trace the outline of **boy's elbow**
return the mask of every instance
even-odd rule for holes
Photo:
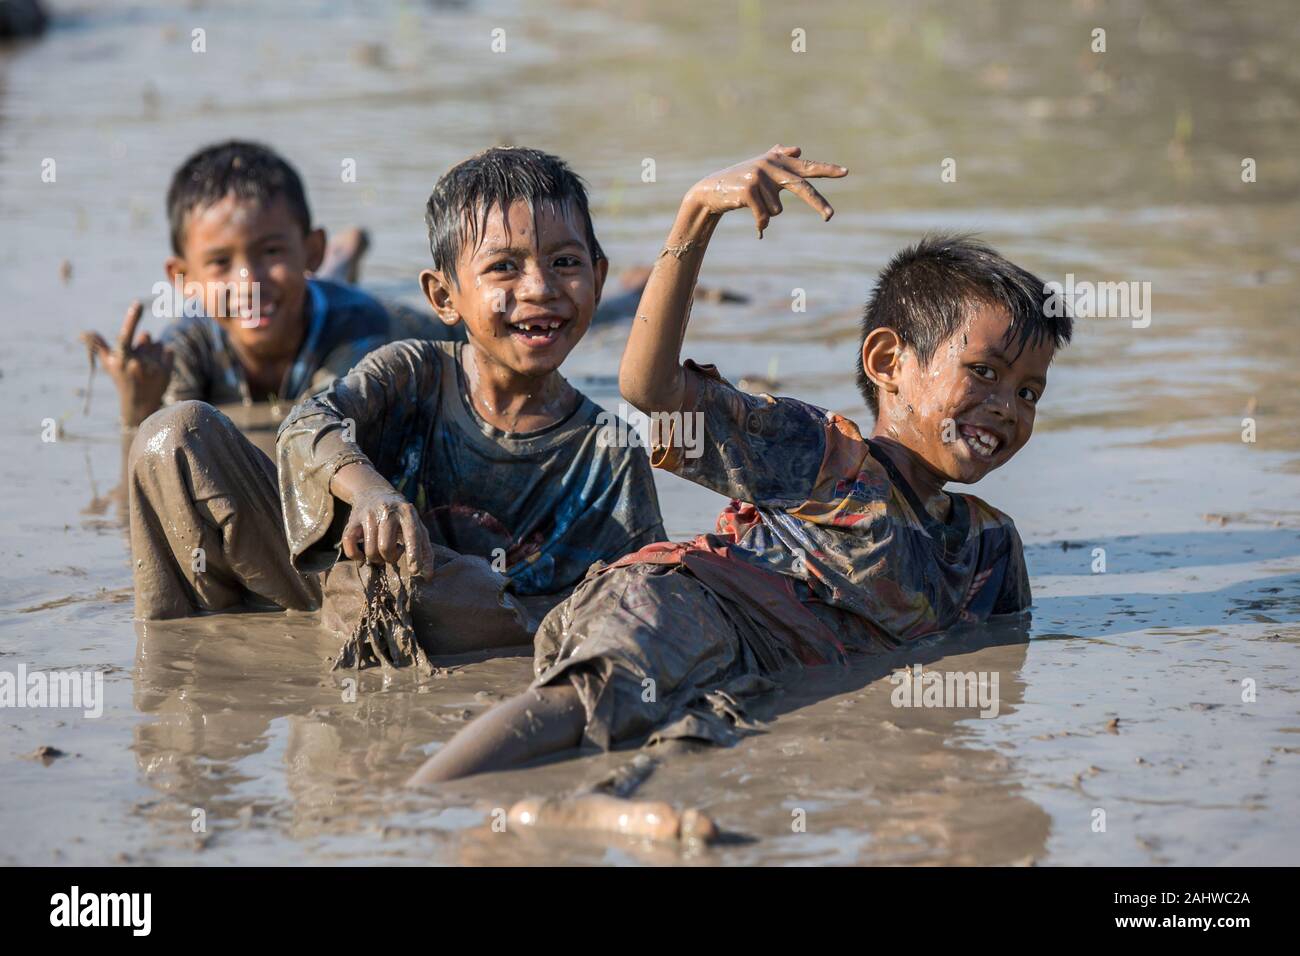
[[[647,411],[648,398],[647,391],[644,387],[644,380],[639,376],[629,371],[625,364],[620,370],[618,385],[620,393],[629,404],[641,411]]]
[[[684,371],[680,365],[675,366],[669,374],[657,376],[646,374],[644,370],[638,369],[625,362],[620,368],[619,389],[625,400],[640,411],[647,414],[660,411],[675,411],[680,408],[685,384]]]

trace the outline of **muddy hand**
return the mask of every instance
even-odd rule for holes
[[[433,552],[428,534],[414,506],[398,492],[378,490],[360,495],[353,501],[351,514],[341,542],[344,553],[349,559],[396,566],[404,553],[408,558],[408,569],[413,577],[426,577],[433,569]]]
[[[90,349],[113,380],[119,394],[123,418],[126,424],[135,425],[161,406],[173,370],[174,356],[164,344],[153,341],[147,332],[135,338],[144,308],[138,299],[128,308],[115,346],[110,347],[103,337],[94,331],[82,332],[81,339]]]
[[[794,193],[828,221],[834,213],[830,203],[807,181],[812,178],[841,178],[847,174],[847,168],[836,164],[801,159],[801,147],[778,144],[762,155],[710,175],[695,185],[691,191],[691,198],[711,213],[720,215],[731,210],[748,207],[754,214],[760,239],[772,216],[780,215],[783,208],[778,194],[784,189]]]

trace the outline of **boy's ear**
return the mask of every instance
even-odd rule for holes
[[[175,283],[177,276],[184,276],[187,268],[185,258],[172,255],[165,260],[164,268],[169,282]]]
[[[862,346],[862,365],[867,376],[876,386],[880,393],[898,394],[901,379],[902,359],[905,346],[895,329],[884,327],[872,330],[866,337]]]
[[[456,326],[462,319],[452,301],[452,290],[441,272],[426,268],[419,274],[419,280],[423,293],[440,320],[447,326]]]
[[[305,235],[304,244],[306,256],[306,271],[313,273],[318,270],[324,259],[327,242],[326,232],[322,227],[310,231]]]
[[[599,305],[604,284],[608,275],[609,263],[608,259],[602,257],[595,262],[594,267],[594,279],[595,301],[596,305]]]

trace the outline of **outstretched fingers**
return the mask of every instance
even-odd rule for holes
[[[80,339],[94,354],[103,364],[111,356],[112,350],[108,343],[98,332],[90,331],[85,331],[80,334]]]
[[[128,308],[116,344],[116,350],[123,355],[128,355],[131,351],[137,329],[142,318],[143,306],[141,300],[134,300]]]
[[[801,148],[796,146],[786,147],[779,144],[769,150],[769,160],[787,170],[805,178],[841,178],[848,174],[848,168],[841,165],[801,158],[802,154]]]
[[[780,215],[783,209],[779,194],[782,189],[792,192],[818,213],[825,222],[834,215],[834,209],[822,194],[808,182],[808,178],[841,178],[849,172],[846,167],[835,164],[803,159],[800,147],[776,144],[751,167],[758,174],[744,177],[752,180],[742,192],[741,202],[750,208],[755,218],[759,239],[773,217]]]
[[[782,188],[788,190],[800,198],[823,218],[823,222],[828,220],[834,215],[834,209],[821,193],[804,179],[797,176],[793,176],[777,180],[778,185]]]
[[[834,215],[834,209],[821,193],[806,180],[813,178],[841,178],[848,174],[847,168],[841,165],[801,158],[801,147],[786,147],[778,144],[769,152],[768,163],[772,168],[767,171],[777,187],[791,191],[817,212],[826,221]]]

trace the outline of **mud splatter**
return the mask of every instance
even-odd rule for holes
[[[408,570],[365,564],[360,569],[365,596],[365,605],[361,618],[333,661],[332,670],[369,668],[374,666],[406,668],[415,667],[424,674],[432,674],[435,668],[418,642],[412,619],[413,591]]]

